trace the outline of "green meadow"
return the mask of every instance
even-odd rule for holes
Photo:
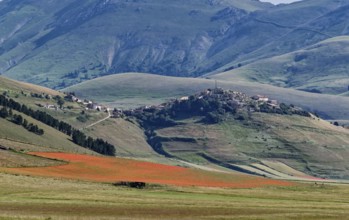
[[[189,187],[185,188],[169,186],[149,186],[144,189],[134,189],[123,187],[118,187],[108,184],[75,181],[14,175],[0,173],[0,219],[298,219],[346,219],[349,215],[349,189],[348,185],[332,184],[299,183],[295,186],[289,187],[279,187],[244,189],[205,188]]]

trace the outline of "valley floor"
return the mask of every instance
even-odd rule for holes
[[[289,187],[269,187],[249,189],[234,189],[185,187],[151,186],[145,189],[133,189],[122,187],[118,187],[105,183],[96,183],[68,180],[6,174],[0,173],[0,219],[346,219],[349,215],[349,187],[345,185],[315,184],[301,184]]]

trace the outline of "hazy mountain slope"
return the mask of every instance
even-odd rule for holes
[[[291,4],[278,6],[268,10],[252,14],[247,20],[230,28],[224,38],[218,42],[211,48],[212,54],[220,60],[223,67],[213,70],[213,72],[221,72],[225,70],[235,68],[240,64],[244,64],[252,62],[259,59],[283,54],[300,49],[331,37],[342,35],[347,32],[347,15],[348,1],[316,0],[306,0]],[[206,61],[216,60],[211,58]],[[245,39],[248,35],[248,40]]]
[[[148,0],[129,1],[125,0],[90,0],[86,1],[66,0],[57,2],[28,0],[16,1],[5,0],[0,3],[0,51],[0,72],[6,76],[55,88],[62,88],[104,75],[133,71],[175,76],[196,76],[221,72],[243,66],[262,59],[278,56],[307,48],[329,38],[347,34],[349,29],[347,24],[349,3],[345,0],[307,0],[285,5],[273,6],[269,4],[251,0],[204,0],[177,1],[161,0],[156,2]],[[344,69],[337,66],[333,59],[338,57],[337,50],[329,50],[327,55],[319,59],[315,59],[308,65],[317,67],[312,71],[322,71],[323,80],[338,79],[337,75],[343,75]],[[300,89],[313,90],[323,86],[323,81],[312,81],[307,85],[291,85]],[[343,93],[343,82],[339,85],[329,83],[326,88],[320,91],[331,93]],[[286,65],[278,68],[282,72],[293,70]],[[312,74],[302,79],[312,78]],[[301,73],[306,76],[308,70]]]
[[[197,65],[206,58],[205,54],[218,37],[223,35],[228,27],[248,15],[250,11],[270,7],[272,5],[251,0],[245,1],[207,0],[175,1],[163,0],[154,2],[147,0],[138,1],[94,0],[85,1],[67,0],[54,7],[51,2],[26,0],[21,2],[2,1],[0,5],[4,12],[0,15],[6,24],[1,32],[0,36],[11,36],[11,40],[2,42],[1,45],[3,52],[0,58],[0,71],[10,77],[53,87],[63,87],[84,80],[109,73],[128,71],[138,71],[174,75],[192,75]],[[10,24],[6,22],[10,18],[14,21],[18,21]],[[16,14],[10,14],[15,9]],[[32,20],[33,17],[41,21]],[[11,27],[16,26],[16,31]]]
[[[34,40],[40,37],[50,31],[49,24],[54,21],[54,14],[67,5],[72,0],[52,1],[14,0],[5,0],[0,2],[0,18],[1,22],[0,35],[0,74],[11,68],[19,64],[23,61],[35,57],[38,52],[35,49]],[[20,76],[13,75],[12,78],[15,78],[29,81],[28,78],[33,77],[33,73],[29,71],[22,71]],[[47,73],[42,62],[39,63],[42,64],[35,69],[36,74],[39,73]],[[45,80],[47,77],[42,75],[40,81],[38,83]]]
[[[349,37],[345,36],[331,38],[300,50],[287,54],[266,59],[261,60],[245,66],[226,72],[215,75],[212,77],[222,80],[228,80],[235,81],[239,78],[262,83],[271,84],[277,86],[302,90],[319,93],[341,94],[348,91],[349,81]]]
[[[73,91],[78,95],[84,98],[89,98],[116,107],[128,108],[143,105],[149,105],[158,104],[172,98],[176,98],[189,95],[206,89],[215,87],[215,81],[214,79],[169,77],[138,73],[127,73],[108,76],[92,80],[68,88],[64,91]],[[338,96],[322,94],[317,94],[300,91],[257,83],[249,82],[242,80],[225,80],[224,76],[222,80],[218,79],[217,83],[219,87],[244,92],[252,96],[258,94],[266,95],[271,98],[279,100],[286,103],[292,103],[302,107],[312,112],[316,112],[324,118],[329,119],[349,119],[349,98]]]

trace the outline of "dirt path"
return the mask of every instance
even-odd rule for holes
[[[81,130],[89,128],[106,120],[110,118],[111,116],[110,112],[111,111],[107,110],[108,116],[102,119],[87,126],[81,129]]]

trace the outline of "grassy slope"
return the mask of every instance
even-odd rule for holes
[[[73,143],[70,137],[36,120],[21,113],[14,111],[15,114],[21,114],[30,123],[37,125],[45,131],[44,135],[40,136],[28,131],[21,126],[16,125],[10,121],[0,118],[0,145],[14,150],[0,151],[1,162],[2,166],[18,167],[23,166],[40,166],[45,165],[62,164],[59,162],[40,158],[23,154],[23,152],[40,151],[60,151],[80,153],[95,154],[97,153],[85,149]],[[39,108],[35,103],[48,104],[56,104],[54,100],[43,99],[31,97],[30,93],[42,94],[42,93],[54,96],[58,95],[63,97],[62,93],[43,87],[16,81],[1,77],[0,78],[0,93],[6,92],[9,97],[34,109],[38,109],[42,111],[46,111],[50,114],[62,120],[66,120],[72,123],[74,126],[78,125],[82,126],[81,123],[76,122],[76,117],[82,108],[72,103],[66,103],[69,105],[73,105],[77,109],[62,111],[47,110],[43,108]],[[100,117],[100,113],[87,113],[91,115],[91,121],[96,120]]]
[[[63,180],[0,174],[0,219],[65,219],[69,218],[80,219],[110,219],[121,218],[144,219],[255,219],[345,219],[348,215],[347,201],[349,197],[348,187],[339,185],[303,185],[285,188],[225,189],[162,187],[149,188],[144,190],[129,189],[117,187],[107,184],[70,181]]]
[[[15,124],[7,120],[0,118],[0,145],[11,150],[0,150],[0,166],[11,167],[25,167],[48,166],[63,164],[61,162],[28,155],[23,152],[40,151],[44,152],[59,151],[90,154],[97,154],[94,152],[83,148],[73,143],[70,137],[42,123],[22,114],[21,114],[28,122],[37,125],[45,131],[44,135],[37,135],[28,131],[21,126]],[[14,111],[15,115],[20,113]]]
[[[65,91],[73,91],[81,97],[88,97],[99,102],[107,103],[109,105],[117,107],[126,108],[144,105],[158,104],[166,100],[192,94],[215,86],[215,81],[201,78],[180,78],[160,76],[148,74],[134,73],[127,73],[108,76],[96,79],[67,88]],[[320,114],[322,117],[336,119],[349,119],[349,98],[345,97],[321,94],[315,94],[263,84],[248,82],[240,78],[227,80],[225,76],[218,77],[218,86],[228,89],[245,92],[250,95],[263,94],[282,102],[295,104],[304,108],[310,111],[314,111]]]
[[[93,137],[100,137],[116,146],[117,146],[117,155],[127,157],[133,157],[145,159],[149,159],[160,158],[160,157],[148,144],[145,137],[144,132],[139,126],[128,121],[118,118],[120,119],[110,119],[87,129],[84,129],[84,133],[85,132]]]
[[[49,166],[55,166],[65,164],[62,162],[38,157],[21,153],[12,151],[8,151],[0,150],[0,167],[12,167],[10,168],[17,167],[28,167]],[[0,142],[1,144],[1,139]]]
[[[7,92],[13,92],[18,93],[22,91],[26,93],[30,93],[31,92],[41,94],[41,93],[45,93],[53,96],[58,95],[62,95],[59,92],[48,88],[36,85],[18,81],[12,80],[11,79],[0,76],[0,91],[1,93],[6,91]]]
[[[44,129],[45,133],[41,136],[28,131],[21,126],[20,126],[1,118],[0,131],[0,139],[7,139],[16,141],[32,145],[43,147],[42,151],[64,151],[73,152],[88,153],[92,153],[92,152],[81,147],[73,143],[70,139],[70,137],[60,132],[55,129],[50,127],[23,114],[21,114],[23,118],[27,119],[28,123],[32,123],[38,125],[38,127]],[[17,112],[13,112],[17,114]]]
[[[71,102],[65,101],[64,108],[66,109],[62,110],[60,109],[56,111],[54,110],[50,110],[37,106],[37,104],[45,105],[48,104],[57,105],[56,101],[52,99],[40,98],[31,97],[30,93],[49,95],[53,97],[57,95],[63,97],[66,95],[61,92],[44,87],[36,85],[18,81],[12,80],[4,77],[0,77],[0,93],[6,92],[7,96],[11,98],[20,103],[22,103],[36,110],[45,111],[49,114],[56,118],[67,122],[77,128],[81,128],[86,126],[107,116],[107,114],[103,112],[93,111],[85,111],[88,119],[86,122],[81,122],[75,119],[86,108],[79,104]],[[70,109],[66,108],[69,106]]]
[[[339,127],[334,126],[327,122],[321,120],[296,116],[283,116],[272,114],[254,113],[248,121],[240,122],[230,119],[219,125],[206,125],[198,123],[194,120],[186,120],[182,125],[156,130],[158,136],[162,137],[173,138],[169,141],[163,141],[162,144],[165,151],[184,160],[203,164],[207,163],[206,158],[202,158],[202,153],[219,161],[231,164],[250,165],[254,163],[263,163],[264,160],[277,161],[281,162],[297,170],[313,175],[329,178],[349,178],[349,172],[346,159],[349,155],[349,130]],[[195,142],[182,141],[177,138],[195,138]],[[282,172],[285,170],[278,169]]]
[[[64,89],[64,91],[74,91],[78,95],[82,97],[90,97],[91,99],[106,103],[119,107],[129,108],[147,104],[160,103],[171,98],[175,98],[186,95],[198,92],[205,88],[214,87],[214,81],[210,81],[202,79],[168,77],[149,74],[133,73],[112,75],[95,79]]]
[[[303,90],[316,90],[325,93],[340,94],[348,91],[349,79],[348,71],[349,67],[347,61],[349,57],[348,49],[349,47],[349,37],[345,36],[332,38],[295,52],[258,61],[234,70],[218,74],[213,77],[233,81],[239,78],[246,79],[250,81],[254,81],[282,87],[293,88]]]

